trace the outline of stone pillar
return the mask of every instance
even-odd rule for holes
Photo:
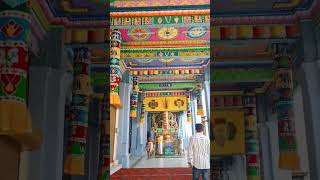
[[[243,99],[244,108],[245,128],[245,132],[246,154],[246,158],[247,176],[247,180],[260,180],[261,178],[260,165],[260,151],[258,133],[257,124],[256,105],[256,101],[255,92],[253,91],[247,91],[249,92],[245,92]]]
[[[293,66],[292,63],[293,49],[287,44],[274,44],[273,47],[274,59],[276,63],[276,75],[274,87],[276,95],[274,101],[274,105],[277,117],[278,123],[278,128],[279,150],[280,153],[279,158],[279,168],[287,170],[300,170],[300,159],[297,150],[297,144],[295,128],[294,120],[293,103],[293,77],[292,70]]]
[[[49,68],[31,67],[29,73],[29,96],[28,103],[33,122],[34,127],[44,130],[46,129],[47,113],[48,106],[47,99],[48,92]],[[39,180],[43,179],[45,165],[43,160],[45,156],[45,147],[43,144],[39,151],[31,152],[27,154],[28,160],[27,164],[28,170],[27,179]],[[47,131],[42,131],[45,132]]]
[[[117,157],[124,168],[129,168],[130,163],[129,160],[129,133],[129,129],[130,113],[130,94],[132,89],[132,85],[129,83],[120,83],[120,94],[121,102],[123,102],[123,105],[119,113],[119,131],[118,142]]]
[[[320,89],[320,83],[319,79],[320,73],[320,59],[319,55],[320,49],[320,35],[319,31],[315,26],[312,21],[304,21],[300,23],[301,25],[301,29],[302,35],[301,40],[303,48],[303,61],[297,71],[297,78],[298,82],[301,86],[303,97],[303,107],[306,130],[306,139],[307,145],[309,166],[310,172],[310,179],[320,179],[320,153],[319,155],[320,149],[319,137],[320,121],[319,122],[320,116],[319,105],[320,99],[319,95]]]
[[[260,96],[256,96],[257,102],[257,117],[259,120],[258,129],[259,135],[258,135],[260,143],[261,161],[260,160],[261,168],[261,172],[263,172],[264,179],[270,180],[274,180],[274,175],[272,169],[273,171],[272,161],[271,146],[269,130],[267,124],[268,116],[267,118],[268,108],[268,103],[267,99],[265,95],[258,95]]]
[[[107,109],[109,105],[107,105],[107,96],[105,96],[103,101],[102,102],[99,106],[99,118],[101,118],[101,123],[100,128],[101,126],[100,139],[100,162],[99,175],[99,179],[107,179],[108,176],[109,178],[109,166],[110,162],[109,153],[108,144],[110,144],[109,136],[108,134],[109,130],[108,125],[109,127],[109,119],[108,121],[109,114],[107,111]]]
[[[210,97],[210,82],[208,81],[204,81],[204,88],[206,103],[205,102],[206,110],[206,114],[207,118],[209,121],[208,126],[209,131],[210,129],[210,105],[211,102]]]
[[[47,104],[45,124],[45,128],[43,129],[44,135],[44,144],[43,142],[44,154],[43,161],[41,165],[43,167],[43,175],[40,179],[44,178],[49,180],[60,179],[63,175],[63,162],[64,130],[65,108],[66,98],[68,86],[68,75],[62,70],[49,69],[48,83],[47,90],[47,98],[46,102]]]
[[[68,148],[68,154],[65,160],[64,170],[65,174],[74,175],[85,175],[85,163],[86,145],[87,137],[88,117],[88,113],[91,96],[93,92],[90,81],[90,70],[91,56],[90,52],[88,48],[74,48],[74,71],[73,96],[72,101],[70,125],[72,130],[69,136]]]

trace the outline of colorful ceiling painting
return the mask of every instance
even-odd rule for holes
[[[189,67],[196,68],[207,66],[210,60],[210,16],[209,11],[202,10],[204,9],[188,11],[178,11],[175,9],[171,11],[161,11],[157,14],[153,11],[139,11],[132,13],[125,12],[111,13],[111,29],[119,29],[122,37],[121,48],[121,58],[127,68],[132,69],[155,68],[161,69]]]
[[[156,0],[111,0],[110,2],[111,10],[114,11],[126,11],[135,10],[138,8],[141,10],[167,10],[172,8],[177,9],[192,9],[205,8],[209,8],[210,2],[210,0],[160,0],[162,1]]]
[[[127,67],[136,68],[144,68],[142,67],[154,68],[158,67],[159,69],[171,67],[180,67],[191,66],[195,67],[200,66],[205,66],[209,63],[210,59],[210,47],[190,47],[188,48],[146,48],[128,49],[124,49],[121,51],[122,55],[121,57],[123,61]]]

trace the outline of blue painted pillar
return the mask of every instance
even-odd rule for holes
[[[195,126],[197,120],[197,116],[196,114],[197,108],[196,110],[197,106],[197,102],[196,95],[195,97],[192,93],[191,96],[191,109],[192,113],[191,111],[192,117],[192,134],[195,134],[196,133]]]
[[[118,137],[117,158],[124,169],[125,168],[129,168],[130,164],[129,159],[129,126],[130,116],[129,118],[130,110],[130,93],[132,89],[132,85],[127,82],[120,82],[119,88],[120,86],[120,88],[119,92],[122,104],[122,108],[120,109],[119,110],[119,120]]]
[[[204,105],[206,110],[206,114],[208,122],[206,125],[208,128],[208,133],[210,137],[210,111],[211,113],[210,108],[210,81],[204,81],[203,85],[204,89],[205,98],[204,98],[205,100]]]
[[[320,99],[319,95],[320,89],[320,71],[319,67],[320,61],[319,53],[320,51],[319,46],[320,48],[319,41],[317,44],[317,38],[319,38],[319,33],[316,28],[312,21],[302,21],[301,26],[302,38],[301,38],[303,49],[303,57],[304,61],[298,71],[297,77],[299,82],[301,85],[303,94],[303,98],[304,116],[306,128],[307,145],[308,149],[310,173],[310,179],[320,179],[320,153],[320,145],[318,137],[320,135],[318,134],[320,127],[320,113],[319,109],[320,103]]]

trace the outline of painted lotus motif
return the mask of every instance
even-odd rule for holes
[[[151,35],[150,30],[146,29],[148,28],[136,27],[138,28],[133,28],[128,30],[128,36],[133,40],[135,40],[140,41],[149,39]]]
[[[188,37],[193,38],[199,38],[205,35],[207,31],[207,28],[203,26],[201,27],[192,27],[188,30],[187,35]]]
[[[176,38],[178,34],[178,29],[174,27],[164,27],[160,29],[159,30],[157,34],[161,39],[166,40],[171,40]]]

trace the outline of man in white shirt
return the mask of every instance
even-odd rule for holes
[[[208,180],[209,178],[210,164],[210,139],[206,136],[203,133],[203,125],[201,124],[196,124],[196,134],[190,137],[188,151],[188,161],[189,167],[192,167],[193,179],[194,180],[199,180],[200,176],[202,176],[202,180]]]

